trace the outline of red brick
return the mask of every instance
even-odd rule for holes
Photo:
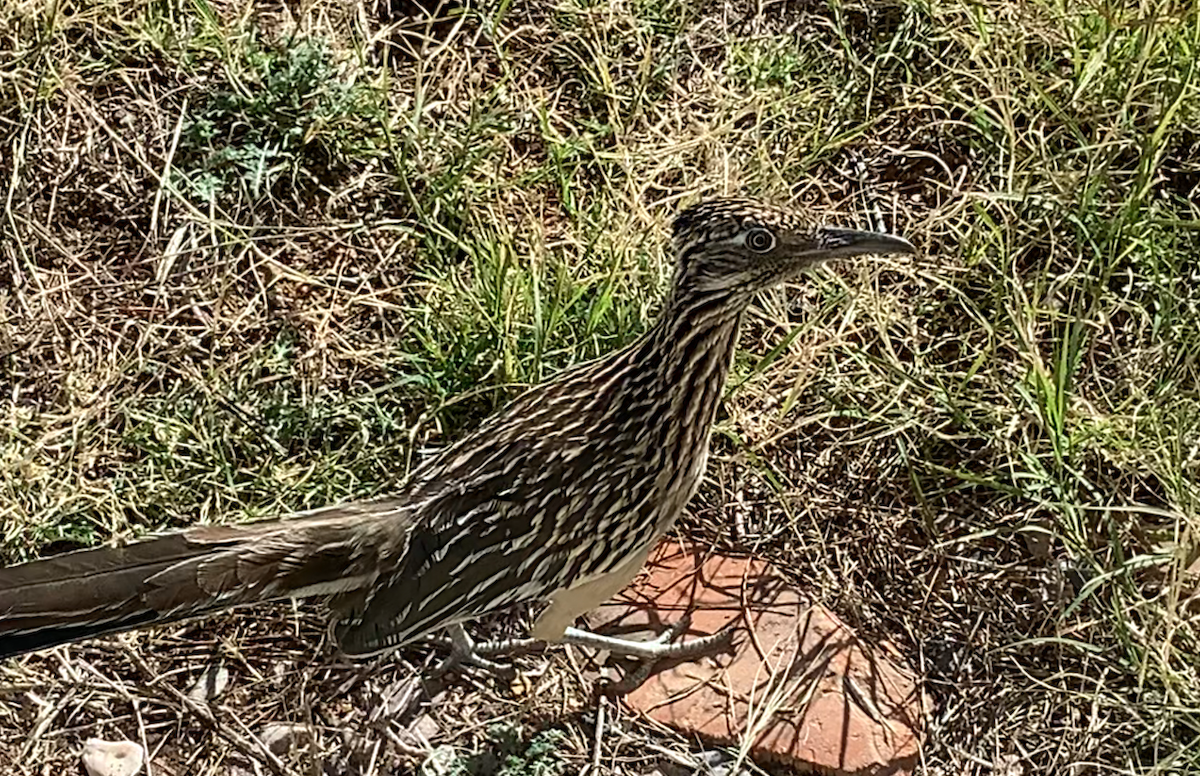
[[[851,630],[822,606],[809,606],[770,565],[762,561],[715,555],[701,558],[672,542],[659,547],[639,579],[613,602],[589,616],[592,625],[605,633],[630,634],[660,631],[692,609],[690,636],[710,635],[736,619],[741,626],[736,654],[682,663],[662,670],[625,698],[632,708],[685,734],[736,746],[751,739],[751,757],[761,762],[773,761],[830,774],[910,774],[917,761],[921,724],[928,702],[915,677],[874,647],[857,639]]]

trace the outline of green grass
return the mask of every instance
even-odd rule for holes
[[[0,244],[0,555],[9,560],[203,520],[237,520],[383,492],[419,460],[530,384],[627,343],[651,322],[671,269],[663,248],[671,214],[695,198],[736,192],[819,208],[847,224],[887,226],[914,239],[920,259],[839,265],[755,306],[732,377],[711,478],[682,531],[771,557],[866,636],[896,641],[938,702],[927,749],[928,773],[985,773],[998,755],[1017,753],[1030,772],[1063,773],[1097,762],[1118,773],[1185,773],[1200,770],[1200,488],[1200,14],[1192,3],[1157,0],[1120,4],[943,0],[727,8],[668,0],[625,3],[486,3],[413,22],[318,1],[288,15],[267,6],[237,14],[213,3],[19,3],[0,10],[0,172],[5,192]]]

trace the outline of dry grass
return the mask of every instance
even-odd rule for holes
[[[818,208],[846,222],[894,228],[922,247],[920,260],[845,265],[760,301],[743,338],[709,482],[681,529],[698,540],[770,557],[863,634],[896,642],[937,700],[923,767],[928,774],[991,773],[1016,762],[1027,773],[1186,773],[1200,768],[1200,493],[1200,164],[1200,16],[1192,3],[941,2],[716,4],[647,0],[421,7],[401,3],[87,2],[24,0],[0,8],[0,177],[5,193],[0,235],[0,554],[8,561],[203,520],[244,519],[386,491],[413,464],[527,384],[631,340],[649,321],[669,268],[662,251],[665,224],[681,202],[738,191]],[[22,775],[64,773],[86,736],[142,737],[156,754],[155,773],[304,772],[405,772],[430,755],[409,729],[425,730],[448,767],[510,773],[487,753],[506,750],[531,770],[544,744],[563,767],[639,774],[696,764],[696,747],[605,706],[600,742],[588,674],[563,653],[528,658],[537,692],[468,681],[437,690],[416,683],[430,650],[416,647],[377,667],[337,664],[309,613],[275,609],[81,646],[0,665],[0,759]],[[318,738],[300,762],[272,761],[256,740],[270,722],[313,724]],[[218,659],[230,670],[229,689],[209,707],[185,699],[195,679]]]

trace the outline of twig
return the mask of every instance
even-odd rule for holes
[[[596,719],[591,766],[589,773],[590,776],[597,776],[600,772],[600,763],[605,724],[606,701],[603,695],[597,697],[597,704]]]

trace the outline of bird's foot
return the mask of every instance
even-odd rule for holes
[[[733,646],[736,632],[734,628],[726,628],[716,634],[675,643],[675,639],[689,627],[690,621],[685,616],[653,641],[638,641],[599,634],[572,627],[567,628],[560,642],[605,650],[618,655],[651,661],[684,659],[716,654],[727,650]]]
[[[588,647],[643,661],[642,665],[619,681],[610,684],[605,692],[616,695],[624,694],[641,685],[661,661],[690,659],[729,651],[735,644],[736,629],[730,626],[715,634],[676,643],[676,639],[686,631],[691,619],[685,616],[652,641],[638,641],[600,634],[569,626],[559,643]],[[463,665],[472,665],[486,672],[511,681],[518,674],[513,667],[488,659],[498,655],[517,655],[543,648],[548,644],[544,641],[531,638],[475,642],[460,624],[448,627],[450,654],[434,671],[434,676],[440,676]]]
[[[599,634],[572,627],[566,629],[561,643],[571,644],[605,650],[613,654],[643,660],[643,664],[620,680],[609,685],[606,691],[610,694],[617,695],[628,693],[642,684],[661,661],[688,659],[717,654],[731,650],[735,644],[736,629],[731,626],[711,635],[679,642],[674,641],[690,626],[690,618],[684,616],[653,641],[637,641]]]
[[[450,655],[434,669],[433,676],[439,677],[463,665],[472,665],[494,675],[511,680],[516,674],[514,667],[490,660],[487,656],[506,653],[503,646],[509,642],[488,642],[476,643],[460,623],[447,627],[449,637]],[[527,640],[511,640],[514,642]]]

